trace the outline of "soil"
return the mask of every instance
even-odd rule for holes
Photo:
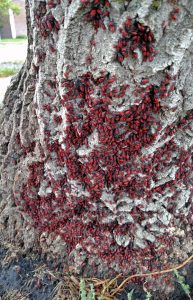
[[[35,270],[45,264],[45,260],[35,258],[34,260],[23,255],[18,258],[14,260],[9,264],[4,266],[0,265],[0,299],[5,300],[12,299],[16,300],[21,299],[16,294],[14,298],[9,298],[8,294],[15,290],[21,291],[22,295],[27,295],[26,299],[33,300],[48,300],[53,298],[54,294],[54,289],[57,283],[57,282],[50,279],[48,275],[44,275],[42,280],[38,280],[38,279],[35,275]],[[0,248],[0,261],[2,262],[6,256],[7,250]]]
[[[55,292],[55,288],[59,281],[58,279],[54,279],[47,273],[42,272],[43,275],[40,276],[40,272],[38,273],[42,266],[46,266],[46,269],[51,271],[56,270],[57,266],[51,261],[48,262],[45,257],[39,254],[32,256],[31,255],[27,256],[24,254],[13,258],[11,262],[4,264],[9,250],[2,247],[0,249],[0,299],[3,300],[13,299],[16,300],[24,299],[35,300],[52,300],[54,296]],[[145,294],[142,288],[134,284],[128,284],[125,288],[121,295],[117,296],[117,300],[128,300],[127,293],[133,289],[134,289],[132,300],[146,300]],[[175,292],[166,298],[158,293],[153,295],[152,300],[190,300],[185,294],[180,285],[177,282],[175,285]],[[193,262],[190,265],[186,267],[186,276],[184,276],[186,280],[186,284],[190,285],[192,297],[193,295]],[[15,290],[20,291],[20,294],[28,296],[25,298],[21,298],[16,294],[12,299],[8,295]],[[58,270],[61,272],[61,269]]]

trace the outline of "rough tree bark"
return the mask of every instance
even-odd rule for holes
[[[13,79],[5,97],[1,115],[1,190],[0,213],[1,234],[3,238],[18,244],[28,250],[38,245],[46,252],[60,258],[64,264],[73,267],[75,272],[88,276],[111,276],[119,272],[127,273],[151,271],[168,267],[185,259],[193,250],[192,240],[193,220],[192,216],[193,174],[192,149],[193,139],[193,76],[192,72],[193,52],[193,0],[166,1],[136,0],[129,1],[87,0],[51,0],[43,1],[27,0],[26,5],[29,42],[27,60],[19,74]],[[162,284],[156,279],[152,286],[166,289],[166,285]]]

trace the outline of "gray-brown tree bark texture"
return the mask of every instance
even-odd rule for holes
[[[13,78],[4,100],[4,105],[1,112],[1,186],[0,215],[1,233],[4,239],[20,244],[27,250],[39,245],[42,250],[74,268],[75,272],[88,276],[113,276],[121,271],[124,275],[139,272],[147,272],[167,268],[183,261],[192,253],[193,217],[193,75],[192,71],[193,55],[193,0],[187,0],[134,0],[130,1],[112,0],[51,0],[43,1],[27,0],[26,5],[29,42],[27,60],[19,74]]]

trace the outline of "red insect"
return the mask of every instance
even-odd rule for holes
[[[137,53],[133,53],[133,58],[136,59],[138,58],[138,54]]]
[[[117,56],[118,61],[121,63],[124,61],[124,58],[122,54],[118,53]]]
[[[150,82],[149,81],[148,79],[143,79],[141,82],[142,85],[144,85]]]
[[[177,18],[175,14],[173,13],[171,13],[171,18],[173,21],[177,20]]]
[[[81,3],[85,6],[87,6],[89,2],[87,1],[89,0],[81,0]]]
[[[98,11],[94,9],[90,11],[90,16],[92,17],[96,16],[97,12]]]
[[[109,29],[113,34],[115,31],[115,23],[112,21],[110,21],[109,24]]]

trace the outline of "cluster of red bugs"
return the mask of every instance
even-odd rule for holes
[[[53,8],[54,8],[58,5],[60,4],[61,0],[48,0],[48,3],[47,4],[50,9]]]
[[[45,38],[46,38],[49,36],[50,32],[53,32],[58,33],[60,26],[59,22],[53,16],[51,11],[49,12],[50,9],[54,8],[58,5],[60,4],[60,0],[48,0],[48,3],[41,1],[40,2],[37,9],[36,9],[34,14],[37,25],[40,30],[41,35]],[[52,49],[54,47],[51,47],[51,51],[54,52]]]
[[[47,12],[46,3],[42,1],[39,3],[39,4],[37,9],[36,9],[34,14],[36,22],[37,22],[38,26],[39,27],[40,27],[41,19],[45,16]]]
[[[178,185],[183,184],[189,190],[193,183],[190,175],[192,171],[192,163],[191,152],[180,149],[172,137],[177,130],[186,128],[193,117],[192,111],[172,127],[162,128],[159,116],[162,110],[162,99],[168,97],[175,88],[175,78],[165,77],[158,86],[149,83],[148,79],[143,79],[134,105],[123,111],[112,111],[109,107],[115,98],[125,98],[129,87],[128,83],[116,88],[116,77],[103,71],[97,79],[89,72],[73,80],[67,79],[68,71],[61,84],[65,92],[61,97],[59,105],[65,108],[65,118],[61,114],[58,108],[53,106],[51,102],[42,103],[42,108],[50,118],[51,125],[57,130],[57,138],[48,125],[44,132],[46,149],[46,162],[51,161],[59,171],[57,175],[45,169],[44,157],[40,163],[36,161],[29,166],[29,175],[22,189],[20,199],[16,204],[31,217],[40,233],[46,231],[61,236],[67,244],[69,254],[79,242],[85,251],[93,253],[105,264],[109,266],[108,271],[113,273],[113,262],[118,263],[120,271],[124,273],[136,268],[133,258],[150,271],[158,266],[155,260],[155,254],[160,256],[159,263],[163,254],[170,254],[172,239],[159,233],[156,237],[156,243],[144,240],[145,249],[134,248],[135,234],[138,225],[142,226],[142,222],[147,221],[144,231],[151,232],[152,224],[147,222],[155,213],[144,210],[145,204],[153,202],[155,194],[161,195],[167,191],[172,192],[167,201],[167,211],[176,216],[176,200],[179,196]],[[136,48],[140,50],[144,60],[152,61],[156,53],[153,47],[155,40],[150,28],[128,17],[120,30],[121,36],[115,48],[117,52],[117,58],[120,63],[130,55],[137,60]],[[109,30],[115,33],[115,24],[110,18],[109,12],[110,2],[106,0],[101,1],[97,0],[90,2],[86,0],[81,0],[84,7],[91,9],[86,15],[87,21],[92,23],[95,29],[101,28],[105,29],[104,18],[109,18]],[[114,215],[101,199],[104,190],[114,197],[115,205],[125,194],[131,199],[143,199],[144,203],[134,206],[129,213],[135,222],[125,222],[124,216]],[[47,37],[51,31],[59,31],[59,25],[51,13],[47,13],[46,6],[41,2],[35,16],[43,36]],[[163,140],[169,136],[171,140],[151,154],[144,155],[141,151],[153,145],[164,129]],[[178,167],[175,177],[160,185],[157,174],[174,165]],[[45,93],[51,100],[58,86],[54,80],[46,82],[48,89]],[[131,240],[128,247],[119,246],[116,242],[115,236],[127,236],[129,232]],[[23,147],[23,155],[33,151],[37,143],[33,142],[27,147]],[[89,138],[97,131],[97,142],[91,146]],[[48,0],[48,8],[54,8],[60,1]],[[46,195],[41,194],[42,182],[49,189]],[[41,53],[37,53],[41,62],[44,57]],[[157,226],[165,228],[165,225],[158,221]],[[55,52],[54,46],[50,44],[51,52]],[[98,267],[93,263],[93,272]],[[89,150],[81,153],[81,148]],[[156,185],[152,189],[152,179]],[[106,222],[112,216],[112,221]],[[57,139],[61,133],[61,140]]]
[[[45,3],[41,1],[38,8],[35,12],[35,17],[37,24],[38,28],[39,27],[41,35],[45,38],[46,38],[49,36],[50,32],[53,32],[58,33],[60,26],[59,22],[55,19],[51,12],[48,13],[46,6],[46,3]],[[55,7],[56,3],[55,5],[53,1],[51,1],[47,4],[50,8]]]
[[[32,153],[34,151],[36,144],[36,142],[34,141],[30,142],[28,145],[24,146],[21,141],[19,133],[16,136],[16,143],[20,146],[21,150],[20,156],[21,154],[21,156],[25,156],[29,153]]]
[[[44,61],[46,56],[46,53],[41,50],[37,49],[39,50],[36,50],[35,54],[36,60],[36,64],[38,65]]]
[[[108,0],[104,0],[100,1],[101,0],[95,0],[91,1],[91,3],[86,0],[81,0],[82,3],[84,7],[91,6],[91,8],[87,14],[86,12],[86,21],[91,23],[96,30],[100,28],[104,29],[105,30],[106,28],[104,23],[104,19],[107,18],[108,18],[109,22],[108,27],[109,30],[114,33],[115,31],[115,26],[116,28],[114,21],[110,19],[110,14],[109,10],[110,6],[110,2]]]
[[[177,20],[177,16],[180,12],[180,10],[177,6],[177,8],[173,9],[171,13],[170,12],[170,17],[172,21],[176,21]]]
[[[57,124],[62,124],[62,117],[59,115],[54,115],[54,122]]]
[[[121,63],[123,62],[125,58],[127,58],[131,55],[132,58],[136,59],[138,58],[138,54],[136,53],[136,49],[139,49],[141,52],[143,57],[143,61],[147,61],[148,60],[151,62],[156,53],[156,52],[153,47],[153,43],[155,42],[154,36],[150,28],[135,20],[133,20],[129,17],[128,16],[120,31],[122,37],[118,40],[118,43],[113,47],[115,48],[117,52],[116,57],[117,55],[117,60]]]
[[[141,149],[148,147],[153,144],[162,128],[158,116],[161,110],[160,102],[174,90],[173,80],[168,76],[157,86],[150,84],[146,78],[141,81],[141,90],[138,96],[142,101],[124,111],[112,112],[109,107],[114,97],[119,98],[125,97],[129,85],[123,85],[119,88],[115,87],[116,77],[104,72],[96,79],[89,72],[73,80],[63,79],[62,84],[65,91],[60,101],[66,110],[65,121],[67,125],[64,131],[63,141],[65,149],[58,140],[53,138],[50,131],[45,130],[45,139],[47,150],[50,155],[47,159],[54,160],[59,168],[66,167],[66,174],[56,179],[50,174],[44,174],[44,163],[37,162],[29,166],[29,177],[21,194],[21,200],[24,201],[23,209],[33,220],[40,232],[46,231],[61,235],[67,244],[69,253],[80,242],[85,251],[94,251],[95,255],[105,263],[109,265],[109,271],[114,261],[118,262],[122,272],[129,272],[125,266],[125,261],[132,262],[132,256],[137,255],[140,262],[151,270],[152,250],[162,256],[163,249],[168,252],[170,240],[162,238],[162,249],[157,251],[154,243],[145,241],[145,249],[135,249],[131,247],[122,247],[117,245],[113,237],[113,231],[118,235],[127,235],[129,231],[134,242],[136,225],[150,218],[152,214],[143,210],[144,205],[139,205],[133,208],[130,213],[135,222],[131,223],[120,224],[115,220],[108,224],[103,222],[111,213],[100,200],[101,195],[105,187],[114,194],[116,203],[125,192],[131,199],[142,198],[150,202],[153,197],[154,193],[162,194],[167,188],[174,192],[168,201],[168,210],[175,215],[175,200],[178,196],[178,192],[175,186],[181,181],[188,189],[192,181],[187,179],[192,169],[189,152],[185,151],[175,158],[175,165],[179,166],[175,179],[162,185],[151,189],[151,180],[158,181],[156,174],[168,167],[173,163],[172,153],[177,152],[178,148],[174,141],[167,142],[153,154],[145,156],[141,154]],[[89,155],[79,155],[78,149],[83,146],[89,148],[89,138],[96,129],[98,133],[98,146],[91,149]],[[70,182],[76,180],[88,194],[79,196],[72,193],[73,187]],[[46,183],[51,189],[50,193],[44,196],[38,194],[42,182]],[[55,126],[63,124],[63,119],[56,108],[53,120]],[[187,119],[182,119],[175,127],[185,126],[191,120],[192,114]],[[51,114],[50,104],[44,104],[43,108]],[[108,237],[105,243],[100,242],[105,233]],[[151,225],[146,224],[146,230],[151,230]],[[50,87],[55,88],[55,83],[49,82]],[[150,132],[153,125],[156,132]],[[146,253],[146,259],[144,262],[144,253]],[[85,222],[86,218],[90,222]]]

